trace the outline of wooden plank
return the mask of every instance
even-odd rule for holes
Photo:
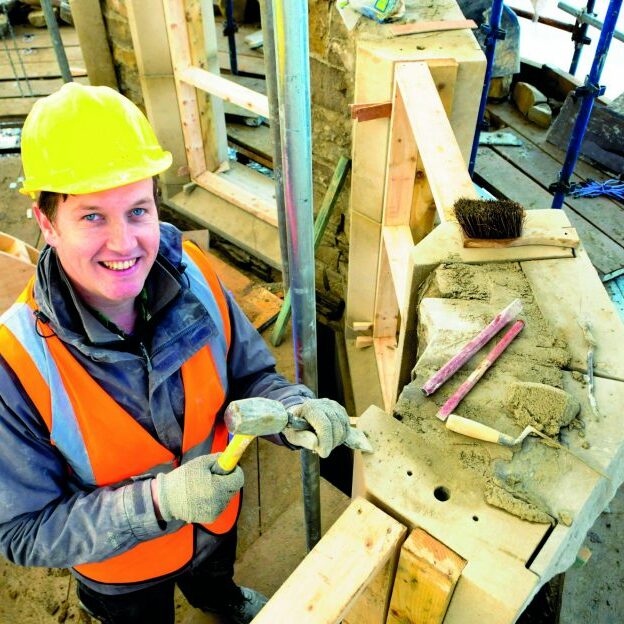
[[[19,66],[20,62],[27,66],[34,63],[57,62],[57,58],[53,48],[30,48],[14,50],[9,47],[8,49],[2,49],[0,55],[0,66],[13,64]],[[83,56],[80,46],[69,46],[65,48],[65,53],[70,64],[83,63]]]
[[[476,171],[480,179],[484,181],[487,189],[494,192],[497,197],[511,199],[520,203],[529,208],[543,208],[548,207],[552,196],[540,185],[489,148],[481,147],[476,163]],[[571,223],[577,230],[583,244],[595,265],[601,273],[608,273],[624,266],[624,249],[594,226],[593,224],[573,210],[565,203],[563,208]]]
[[[114,68],[112,56],[99,0],[70,0],[72,18],[78,37],[84,61],[89,77],[90,84],[107,86],[118,90],[117,79]]]
[[[53,47],[51,38],[47,28],[36,28],[32,26],[19,24],[13,27],[15,35],[15,45],[19,48],[40,48]],[[77,31],[74,27],[67,25],[59,24],[59,31],[64,47],[80,44]],[[13,47],[13,41],[9,45]]]
[[[191,56],[191,64],[214,74],[219,74],[218,50],[216,40],[216,30],[213,7],[210,0],[184,0],[184,4]],[[228,161],[227,141],[225,123],[224,103],[219,99],[206,94],[202,92],[197,94],[202,135],[207,169],[211,171],[216,171],[222,163]]]
[[[25,91],[28,89],[24,76],[25,74],[27,79],[45,78],[60,77],[60,70],[57,62],[47,62],[43,63],[31,63],[25,64],[24,68],[19,64],[12,68],[9,64],[0,65],[0,80],[15,80],[17,74],[17,79],[22,80]],[[70,66],[70,71],[72,76],[87,76],[86,68],[77,63]]]
[[[382,235],[385,247],[388,257],[389,268],[397,302],[400,310],[403,309],[406,299],[407,276],[409,261],[409,256],[414,246],[414,242],[412,236],[409,226],[384,226],[382,230]]]
[[[29,96],[39,97],[49,95],[59,89],[64,83],[63,78],[53,78],[29,80],[30,88],[29,91],[26,83],[22,82],[20,84],[23,92]],[[17,83],[13,81],[0,82],[0,99],[15,98],[21,98],[22,96]],[[90,78],[86,77],[77,77],[76,82],[87,85],[90,84]],[[0,109],[4,106],[0,101]]]
[[[621,245],[624,245],[624,206],[606,198],[575,198],[567,195],[564,202],[567,206],[592,223],[595,227]],[[525,146],[520,150],[502,146],[494,146],[494,150],[524,172],[529,177],[543,187],[547,188],[549,184],[557,178],[560,171],[560,166],[552,157],[538,149],[530,146]],[[579,182],[580,178],[573,176],[572,182]],[[605,174],[598,174],[599,178],[604,178]],[[547,206],[552,203],[552,194],[551,200]]]
[[[465,560],[421,529],[414,529],[402,546],[389,609],[387,624],[402,624],[406,622],[413,624],[439,624],[443,621],[456,584],[466,564]]]
[[[264,198],[257,195],[252,189],[241,186],[241,182],[247,182],[246,177],[232,176],[230,172],[216,173],[206,171],[192,180],[207,190],[221,197],[232,204],[238,206],[261,220],[275,227],[278,225],[276,203],[268,201]],[[249,173],[253,170],[248,169]]]
[[[441,222],[453,218],[452,208],[455,201],[460,197],[476,197],[476,193],[449,121],[426,63],[400,63],[396,69],[396,79],[404,99],[410,123]]]
[[[375,311],[373,323],[373,335],[377,338],[391,337],[395,341],[398,330],[399,312],[399,306],[392,278],[388,251],[382,228],[381,248],[379,255],[379,265],[377,271],[377,284],[375,294]]]
[[[269,106],[267,96],[253,91],[237,83],[196,67],[188,67],[180,73],[180,79],[189,84],[231,103],[251,111],[266,118],[269,118]]]
[[[477,24],[472,20],[438,20],[436,21],[424,21],[395,25],[390,26],[390,31],[393,36],[401,36],[415,34],[466,29],[473,29],[477,28]]]
[[[414,187],[411,210],[410,225],[414,239],[414,243],[420,242],[433,228],[436,215],[436,204],[427,178],[420,152],[417,157]],[[449,119],[451,118],[458,68],[458,63],[453,59],[432,59],[428,64],[442,103]]]
[[[395,576],[399,551],[397,551],[367,586],[343,620],[343,624],[385,624],[386,622],[389,602]]]
[[[368,121],[372,119],[387,118],[391,116],[392,112],[392,102],[387,102],[360,104],[350,104],[349,106],[351,118],[361,122]]]
[[[183,71],[192,65],[191,50],[189,42],[183,0],[164,0],[163,4],[168,30],[172,64],[177,83],[177,94],[185,146],[191,178],[195,178],[206,171],[207,167],[200,122],[200,112],[195,88],[181,81],[180,76]]]
[[[173,165],[159,176],[164,199],[167,200],[181,190],[182,185],[190,181],[188,174],[188,166],[178,105],[177,94],[168,44],[166,20],[162,3],[151,4],[136,0],[125,0],[128,20],[146,112],[152,126],[160,142],[173,154]]]
[[[194,221],[199,225],[207,228],[251,254],[259,258],[276,269],[281,269],[281,255],[277,228],[245,210],[198,186],[190,192],[180,192],[166,201],[167,205]]]
[[[5,233],[0,232],[0,314],[11,306],[24,288],[29,280],[35,273],[38,254],[37,250],[18,239]]]
[[[279,313],[282,303],[281,299],[269,291],[260,284],[253,281],[232,266],[225,262],[213,253],[209,252],[208,257],[213,268],[226,288],[230,290],[246,316],[256,329],[260,328]]]
[[[409,122],[404,99],[397,80],[395,85],[386,168],[383,217],[382,223],[389,226],[404,225],[409,224],[414,186],[417,155],[417,148],[415,139]]]
[[[364,499],[356,499],[339,518],[255,618],[254,624],[338,624],[370,581],[399,547],[405,533],[405,527]]]
[[[380,387],[383,399],[383,405],[385,413],[390,413],[397,400],[397,386],[396,382],[398,369],[397,364],[397,353],[396,348],[397,342],[394,336],[374,338],[374,348]]]

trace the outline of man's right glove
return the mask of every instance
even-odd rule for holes
[[[229,474],[219,474],[219,468],[216,462],[218,454],[199,456],[166,474],[157,474],[156,483],[159,510],[163,520],[168,521],[176,519],[191,523],[210,523],[216,520],[223,511],[235,493],[241,489],[244,483],[243,470],[238,466]]]

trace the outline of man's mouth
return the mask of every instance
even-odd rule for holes
[[[100,262],[101,265],[111,270],[116,271],[123,271],[128,269],[132,267],[136,264],[138,260],[137,258],[133,258],[133,259],[121,261],[104,261]]]

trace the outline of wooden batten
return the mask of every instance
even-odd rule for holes
[[[277,228],[278,224],[277,217],[277,211],[275,201],[269,201],[243,186],[241,178],[233,179],[229,172],[217,173],[206,171],[194,178],[195,182],[207,190],[221,197],[232,204],[245,210],[259,219]]]
[[[478,197],[468,173],[467,168],[429,69],[426,63],[399,63],[396,68],[396,81],[404,99],[409,122],[415,139],[439,217],[441,221],[453,219],[453,205],[459,197]]]
[[[269,106],[267,96],[256,92],[242,85],[197,67],[189,67],[180,72],[180,79],[186,83],[220,98],[223,100],[239,106],[245,109],[267,118],[269,117]]]
[[[189,43],[185,14],[182,0],[164,0],[163,5],[168,28],[171,57],[174,73],[177,83],[177,94],[182,124],[182,128],[187,156],[189,171],[193,179],[207,170],[207,165],[204,150],[200,121],[200,115],[197,95],[194,87],[182,81],[181,76],[183,72],[192,66],[191,49]]]
[[[29,280],[35,273],[39,252],[23,241],[5,233],[0,232],[0,314],[11,306],[24,288]]]
[[[269,601],[254,620],[254,624],[338,624],[349,611],[368,584],[383,568],[393,555],[399,550],[406,531],[405,527],[364,499],[358,498],[350,505]],[[374,624],[383,624],[380,620]]]
[[[414,529],[402,546],[389,609],[387,624],[402,624],[407,621],[413,624],[442,624],[455,587],[466,564],[465,560],[421,529]]]

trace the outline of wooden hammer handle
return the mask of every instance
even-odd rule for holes
[[[236,434],[229,443],[227,447],[219,457],[217,461],[218,466],[226,474],[230,472],[235,468],[246,449],[256,436],[243,434]]]

